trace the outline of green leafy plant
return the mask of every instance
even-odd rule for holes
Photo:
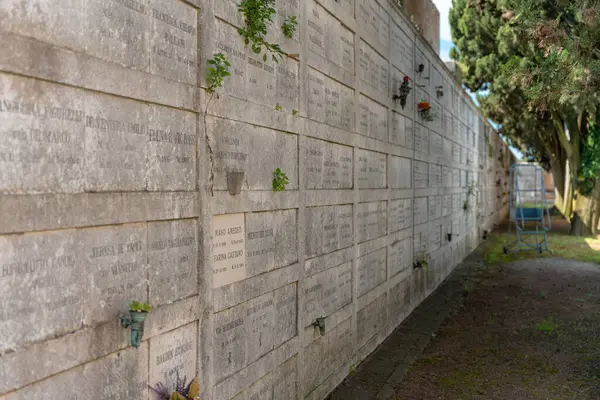
[[[205,139],[206,140],[209,157],[210,170],[209,175],[209,189],[212,197],[213,196],[214,178],[214,155],[207,127],[207,115],[209,107],[215,93],[215,90],[222,87],[226,77],[230,76],[229,67],[231,67],[230,61],[221,53],[216,53],[213,58],[207,61],[209,65],[207,72],[206,80],[207,86],[205,90],[210,95],[206,103],[203,116]]]
[[[275,0],[244,0],[238,7],[238,11],[244,16],[245,24],[244,28],[239,28],[238,33],[245,38],[245,44],[251,46],[252,51],[256,54],[261,54],[265,47],[265,53],[263,56],[263,61],[267,61],[268,55],[270,52],[273,62],[279,62],[285,54],[278,44],[270,43],[265,40],[268,30],[268,25],[273,22],[273,17],[276,13],[275,4]]]
[[[206,80],[207,86],[206,91],[211,94],[218,88],[222,87],[224,83],[224,79],[229,76],[230,76],[229,67],[231,67],[231,63],[227,59],[222,53],[219,53],[214,55],[213,59],[208,60],[209,67],[208,67]]]
[[[426,255],[426,250],[421,250],[413,264],[413,268],[415,269],[419,268],[428,267],[428,263]]]
[[[295,116],[297,116],[299,112],[297,109],[293,109],[292,111],[292,115]]]
[[[136,312],[148,312],[151,310],[151,306],[149,304],[141,302],[133,301],[132,301],[130,305],[130,310]]]
[[[281,27],[283,32],[286,37],[292,39],[297,28],[298,24],[297,18],[296,16],[292,16],[287,18],[286,19]]]
[[[551,335],[559,327],[558,323],[554,317],[549,317],[536,324],[536,328],[537,330]]]
[[[280,168],[277,168],[274,172],[274,177],[272,185],[273,187],[273,191],[278,192],[284,191],[285,189],[285,185],[289,184],[289,180],[287,176],[284,172],[282,172]]]
[[[199,400],[200,386],[196,377],[186,385],[186,377],[180,379],[178,372],[177,374],[176,383],[173,391],[169,390],[167,386],[162,383],[158,383],[156,387],[149,387],[157,396],[159,400]]]
[[[277,111],[282,111],[283,109],[283,108],[280,104],[276,104],[275,109]]]

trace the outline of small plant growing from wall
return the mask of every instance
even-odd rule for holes
[[[243,37],[246,45],[250,45],[253,53],[260,54],[265,50],[262,61],[266,62],[269,54],[274,62],[279,62],[285,54],[279,45],[275,43],[270,43],[265,40],[268,30],[268,25],[273,22],[273,18],[276,13],[275,4],[275,0],[244,0],[238,5],[238,10],[244,17],[245,26],[238,29],[238,33]]]
[[[297,109],[292,109],[292,111],[291,111],[293,116],[297,116],[299,112]]]
[[[280,104],[276,104],[275,109],[277,111],[282,111],[283,109],[283,108]]]
[[[289,180],[287,176],[284,172],[282,172],[280,168],[277,168],[274,172],[274,176],[272,185],[274,193],[275,192],[280,192],[285,190],[285,185],[289,184]]]
[[[412,89],[410,86],[409,82],[410,78],[408,76],[404,76],[403,81],[399,89],[399,95],[394,95],[393,97],[393,101],[400,100],[400,104],[402,108],[403,109],[404,109],[407,102],[407,99]]]
[[[206,79],[206,86],[205,91],[209,96],[206,102],[203,118],[204,126],[205,138],[207,145],[209,156],[210,171],[209,174],[209,185],[211,196],[213,195],[214,177],[214,155],[208,133],[207,122],[207,117],[208,109],[215,93],[216,89],[221,88],[223,85],[226,77],[230,76],[229,68],[231,67],[231,62],[221,53],[213,55],[213,58],[207,61],[208,65]]]
[[[421,250],[417,256],[413,264],[413,269],[423,268],[428,266],[428,263],[426,255],[426,250]]]
[[[286,19],[281,27],[282,30],[284,34],[287,38],[292,39],[296,30],[298,25],[297,18],[296,16],[292,16],[287,18]]]
[[[417,106],[418,112],[422,120],[430,122],[434,120],[434,116],[431,110],[431,106],[429,102],[425,101],[420,101]]]
[[[178,371],[177,373],[176,382],[174,390],[170,391],[164,383],[158,383],[156,387],[149,386],[152,391],[156,394],[158,400],[200,400],[200,386],[196,377],[193,380],[186,384],[186,377],[180,379]]]

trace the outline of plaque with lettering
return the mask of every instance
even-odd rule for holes
[[[366,150],[358,149],[354,151],[358,170],[358,186],[361,189],[376,188],[386,188],[387,158],[386,154]]]
[[[217,288],[223,286],[245,279],[247,272],[246,266],[245,237],[246,236],[244,213],[234,214],[218,215],[213,217],[213,288]]]
[[[180,220],[176,221],[154,222],[148,223],[148,253],[150,304],[156,306],[167,303],[196,294],[198,290],[197,277],[197,229],[195,220]]]
[[[442,186],[442,167],[439,165],[434,164],[430,164],[429,179],[431,188],[441,188]]]
[[[197,354],[196,354],[198,335],[196,323],[192,323],[182,327],[168,332],[153,338],[150,348],[150,380],[155,386],[158,381],[171,386],[176,382],[177,376],[181,377],[186,376],[195,376],[196,372],[196,364]]]
[[[387,249],[385,247],[358,258],[357,261],[358,266],[357,271],[358,275],[357,279],[358,283],[358,295],[359,297],[365,294],[386,280],[386,271]]]
[[[414,160],[413,165],[413,172],[414,186],[416,189],[427,188],[429,187],[429,164],[426,162]]]
[[[318,3],[313,2],[312,7],[308,15],[308,27],[309,49],[327,59],[334,64],[345,69],[350,72],[354,72],[354,34],[334,16]]]
[[[387,109],[380,104],[363,95],[360,95],[359,102],[359,119],[358,130],[361,134],[387,142],[388,138],[388,128]]]
[[[412,181],[410,172],[412,169],[412,160],[407,158],[401,157],[391,156],[391,154],[388,158],[389,162],[388,171],[390,178],[390,187],[394,189],[409,189],[412,185]]]
[[[387,233],[387,203],[383,201],[378,202],[362,203],[358,205],[358,214],[357,218],[358,230],[358,238],[359,242],[362,242],[382,236]]]
[[[428,209],[429,202],[428,197],[418,197],[413,200],[414,208],[413,214],[414,218],[414,225],[422,224],[428,221],[429,214]]]
[[[86,274],[81,240],[74,230],[67,230],[54,232],[0,236],[0,338],[0,353],[16,349],[27,343],[44,340],[60,333],[79,329],[84,318],[84,300],[89,297],[89,278]]]
[[[381,321],[387,321],[387,293],[385,293],[375,300],[368,304],[363,308],[357,311],[357,339],[359,346],[361,346],[377,333],[380,328],[381,330]]]
[[[363,40],[360,40],[359,54],[358,75],[361,82],[383,98],[387,98],[388,91],[388,86],[389,62],[378,53]]]
[[[410,29],[404,31],[398,24],[400,21],[392,19],[390,35],[390,40],[391,46],[390,53],[392,64],[401,71],[402,71],[412,77],[414,54],[413,46],[414,46],[412,38],[405,32],[410,32]]]
[[[308,114],[309,118],[321,122],[346,129],[352,129],[354,122],[354,93],[353,89],[349,88],[314,69],[309,69],[307,77],[309,89],[308,98],[309,105]]]
[[[113,320],[123,310],[127,308],[132,299],[146,299],[148,290],[147,273],[147,229],[145,224],[129,224],[112,227],[102,227],[86,229],[81,231],[85,246],[86,260],[88,264],[88,272],[92,280],[91,295],[87,298],[90,322],[95,323]]]
[[[352,301],[352,264],[348,262],[307,278],[304,283],[305,287],[303,291],[305,302],[305,312],[303,320],[308,324],[313,322],[319,317],[325,317],[340,309]]]
[[[411,253],[411,249],[412,245],[410,237],[401,240],[397,240],[388,247],[388,265],[389,277],[395,276],[413,264],[409,261],[413,258],[410,257]]]
[[[379,45],[386,49],[388,48],[389,42],[389,15],[385,9],[380,4],[375,1],[357,0],[359,3],[357,20],[370,35],[377,41]]]
[[[415,130],[414,135],[414,150],[423,153],[428,153],[429,149],[429,129],[417,122],[414,129]]]

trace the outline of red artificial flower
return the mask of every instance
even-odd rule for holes
[[[403,81],[404,83],[408,83],[409,82],[409,78],[408,76],[404,76]]]
[[[418,104],[418,109],[421,110],[427,110],[431,107],[429,103],[425,101],[423,101]]]

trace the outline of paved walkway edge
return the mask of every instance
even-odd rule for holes
[[[393,398],[397,388],[403,381],[405,373],[419,357],[439,328],[453,311],[459,309],[463,302],[463,298],[465,279],[472,275],[474,267],[483,265],[483,256],[484,242],[455,268],[453,272],[390,334],[387,339],[361,363],[353,374],[348,377],[329,395],[328,400],[387,400]]]

